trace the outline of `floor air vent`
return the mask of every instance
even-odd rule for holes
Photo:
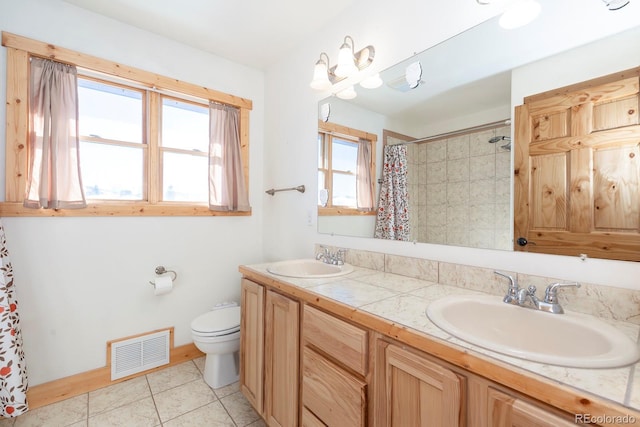
[[[169,354],[170,330],[167,330],[111,343],[111,381],[167,364],[169,363]]]

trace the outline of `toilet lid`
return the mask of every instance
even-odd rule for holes
[[[216,309],[199,316],[192,321],[191,325],[192,331],[203,333],[208,333],[225,331],[229,330],[238,329],[240,324],[240,306],[232,306],[230,307]]]

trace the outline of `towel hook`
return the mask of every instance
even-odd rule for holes
[[[173,275],[172,280],[173,281],[177,280],[177,275],[176,271],[172,270],[168,270],[163,266],[157,266],[155,269],[155,274],[158,275],[169,273]],[[148,282],[155,287],[155,283],[151,281]]]

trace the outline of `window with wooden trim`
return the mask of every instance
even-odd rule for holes
[[[373,134],[339,125],[320,121],[318,135],[318,209],[320,215],[373,215],[376,211],[362,211],[358,209],[356,196],[357,176],[357,156],[359,144],[369,144],[371,154],[370,171],[373,182],[375,179],[375,152],[377,137]]]
[[[245,180],[248,184],[249,118],[252,102],[248,100],[29,39],[3,32],[2,43],[7,49],[7,93],[6,180],[5,202],[0,203],[0,216],[189,215],[250,215],[250,212],[211,211],[208,206],[209,103],[214,102],[233,106],[240,110],[240,138]],[[80,157],[83,185],[88,205],[86,209],[64,210],[23,208],[28,163],[28,93],[29,59],[34,56],[51,58],[78,67],[78,78]]]

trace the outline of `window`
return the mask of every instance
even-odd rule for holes
[[[143,200],[147,198],[144,189],[144,160],[145,156],[144,131],[144,92],[120,86],[78,77],[78,105],[79,113],[80,157],[83,186],[87,201],[96,200]]]
[[[209,138],[209,111],[208,106],[199,105],[194,103],[163,97],[162,102],[162,118],[161,145],[160,149],[162,160],[162,201],[199,201],[204,202],[208,200],[208,160]]]
[[[375,136],[361,131],[331,124],[331,123],[320,122],[320,129],[318,135],[318,186],[319,192],[318,199],[319,213],[328,215],[343,214],[371,214],[371,212],[358,212],[357,195],[358,148],[359,144],[370,144],[372,153],[370,166],[371,176],[375,176]]]
[[[244,163],[248,165],[248,122],[252,101],[111,62],[48,44],[3,32],[3,44],[7,49],[7,100],[7,148],[6,191],[5,202],[0,203],[0,216],[113,215],[247,215],[251,212],[213,211],[209,209],[209,102],[229,105],[238,109],[241,153]],[[89,208],[63,212],[22,208],[28,164],[28,101],[28,86],[29,60],[31,56],[55,57],[57,61],[75,65],[78,69],[78,92],[80,155],[82,181]],[[248,183],[248,169],[245,165],[244,178]]]

